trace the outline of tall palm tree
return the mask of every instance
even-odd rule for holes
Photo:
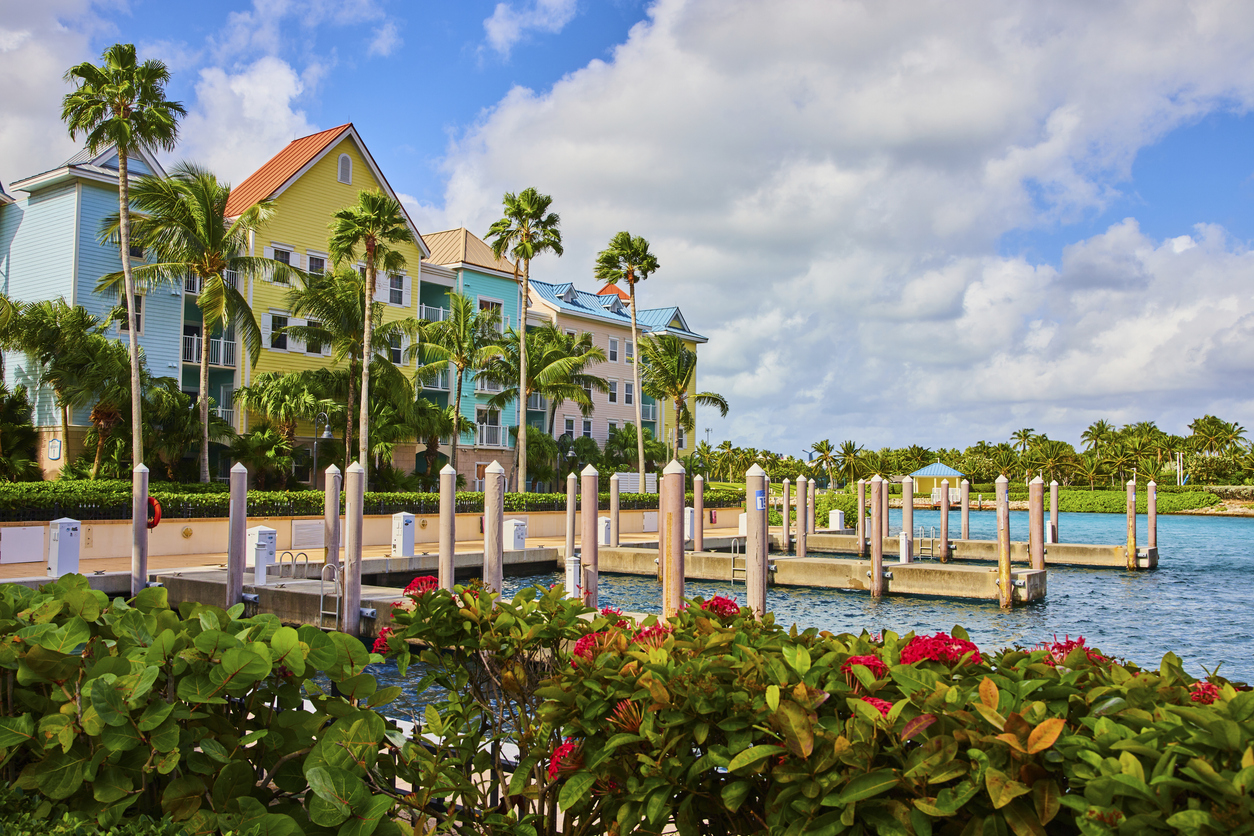
[[[837,463],[837,454],[836,449],[830,440],[824,439],[813,444],[811,448],[815,455],[811,463],[813,467],[820,469],[827,475],[829,488],[832,484],[832,472]]]
[[[63,98],[61,119],[66,122],[72,139],[83,133],[89,151],[94,154],[113,146],[118,152],[119,248],[123,274],[128,327],[132,425],[132,462],[137,465],[143,462],[140,356],[138,347],[130,250],[131,245],[129,155],[143,147],[173,151],[177,141],[178,119],[186,113],[181,103],[165,99],[165,87],[171,77],[166,65],[154,59],[138,63],[134,44],[116,44],[103,51],[101,67],[85,61],[71,68],[64,77],[76,88]]]
[[[615,285],[620,281],[627,282],[630,300],[632,340],[637,355],[633,360],[633,374],[635,397],[635,421],[637,436],[640,486],[644,486],[644,436],[642,430],[642,409],[640,365],[640,345],[637,322],[636,284],[645,280],[660,268],[659,262],[651,252],[648,241],[640,236],[632,236],[628,231],[621,231],[611,238],[607,248],[598,254],[595,271],[596,278]]]
[[[587,359],[571,372],[568,381],[556,383],[545,388],[543,393],[548,403],[547,425],[549,434],[556,436],[556,418],[559,408],[567,401],[574,403],[584,417],[591,416],[595,410],[588,391],[608,392],[608,384],[604,379],[587,373],[583,370],[588,364],[604,362],[605,355],[603,350],[593,344],[592,335],[585,331],[573,335],[559,332],[556,328],[544,332],[543,350],[555,358],[570,357]]]
[[[1012,433],[1011,439],[1017,449],[1021,453],[1025,452],[1031,444],[1034,438],[1034,428],[1023,428]]]
[[[463,385],[467,372],[474,372],[476,377],[486,368],[492,359],[503,354],[502,337],[497,328],[499,314],[496,309],[475,310],[472,300],[467,296],[454,292],[449,292],[449,313],[445,321],[424,324],[424,340],[417,352],[423,364],[418,373],[420,378],[437,372],[451,364],[456,372],[456,380],[450,414],[456,425],[452,438],[450,464],[456,471],[459,443],[464,424],[460,413]]]
[[[179,287],[187,276],[194,277],[200,290],[195,300],[202,316],[201,348],[199,354],[200,482],[210,482],[209,463],[210,425],[208,384],[211,334],[238,332],[248,352],[250,365],[255,366],[262,348],[262,333],[247,299],[238,287],[239,279],[269,275],[279,282],[290,283],[299,272],[279,260],[246,255],[250,236],[275,213],[271,202],[253,204],[232,221],[227,219],[226,206],[231,190],[230,184],[220,183],[210,171],[191,163],[178,163],[167,178],[141,177],[132,190],[132,201],[138,213],[132,220],[132,237],[155,262],[131,268],[133,287],[144,290],[163,285]],[[102,276],[95,289],[117,291],[126,278],[121,272]],[[103,234],[112,240],[120,234],[121,218],[116,215],[107,219]]]
[[[508,256],[513,259],[515,282],[519,280],[519,261],[523,266],[521,277],[521,312],[517,337],[519,349],[518,389],[526,389],[525,372],[528,367],[526,338],[529,301],[529,264],[532,259],[545,252],[552,252],[560,257],[564,252],[561,237],[559,215],[549,211],[552,200],[550,196],[540,194],[531,186],[517,194],[507,193],[503,196],[504,216],[490,227],[487,237],[497,258]],[[525,399],[520,404],[516,449],[517,463],[517,490],[525,494],[527,469]]]
[[[841,442],[836,454],[838,471],[847,484],[851,484],[861,476],[864,471],[861,459],[865,449],[852,440],[846,440]]]
[[[1112,438],[1114,434],[1114,427],[1103,418],[1091,423],[1081,435],[1081,439],[1088,451],[1100,453],[1102,449]]]
[[[67,398],[73,405],[93,403],[89,418],[96,437],[96,449],[90,478],[95,479],[99,473],[106,443],[115,428],[122,424],[129,418],[134,422],[134,418],[127,415],[127,402],[133,383],[127,348],[121,343],[98,334],[90,334],[83,350],[91,359],[73,381],[67,393]],[[140,387],[141,395],[152,382],[144,363],[141,354]]]
[[[695,429],[695,417],[688,402],[689,390],[695,380],[697,353],[687,348],[679,337],[667,333],[657,337],[646,337],[641,345],[638,359],[645,369],[643,392],[658,401],[670,399],[674,402],[676,430],[674,454],[678,455],[678,428],[691,432]],[[700,392],[692,396],[694,404],[718,408],[722,418],[728,414],[728,404],[721,395],[711,392]]]
[[[396,247],[403,244],[415,244],[415,239],[405,214],[399,202],[377,190],[359,192],[358,204],[334,212],[328,243],[328,252],[335,266],[361,257],[364,264],[364,299],[374,300],[379,270],[394,274],[405,268],[406,259]],[[359,461],[365,466],[369,459],[369,403],[371,362],[361,365],[361,391]],[[373,357],[374,317],[366,317],[365,321],[362,357]]]

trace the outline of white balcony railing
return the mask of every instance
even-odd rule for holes
[[[657,404],[645,404],[641,403],[641,421],[657,421]]]
[[[482,378],[477,378],[475,382],[475,388],[476,392],[486,393],[490,393],[494,394],[502,391],[502,384]]]
[[[477,424],[477,446],[484,447],[503,447],[504,427],[484,424]]]
[[[186,293],[193,295],[197,295],[201,292],[203,285],[202,280],[198,275],[190,274],[185,277],[184,285]],[[238,274],[234,271],[227,271],[223,273],[224,279],[233,287],[238,288]]]
[[[233,408],[219,405],[214,408],[214,412],[232,426],[234,426],[234,412]]]
[[[446,321],[449,317],[449,310],[444,308],[428,306],[424,304],[419,304],[419,318],[426,321],[435,322]]]
[[[528,397],[527,409],[534,411],[547,411],[548,406],[547,399],[543,396],[537,393],[533,393]]]
[[[450,375],[448,371],[439,372],[431,381],[422,383],[424,389],[447,392],[450,391]]]
[[[236,343],[232,340],[224,340],[220,338],[210,338],[208,350],[209,354],[208,361],[210,365],[223,366],[234,368],[236,364]],[[194,335],[184,335],[182,339],[182,361],[188,363],[199,364],[201,360],[201,337]]]

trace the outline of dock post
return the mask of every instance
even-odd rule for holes
[[[438,582],[441,589],[452,590],[455,582],[455,569],[454,558],[456,533],[455,529],[456,523],[455,513],[456,499],[456,471],[447,463],[439,472],[439,542],[438,565]]]
[[[242,463],[237,463],[231,469],[229,478],[230,482],[227,568],[226,609],[242,601],[244,574],[247,562],[246,552],[247,536],[247,469]]]
[[[149,541],[147,524],[148,518],[148,501],[149,469],[141,463],[133,468],[132,542],[132,580],[131,584],[132,596],[135,596],[148,585],[148,551]]]
[[[683,606],[685,570],[684,535],[684,496],[685,470],[677,460],[672,460],[663,471],[659,532],[659,539],[662,545],[662,559],[663,599],[662,603],[663,617],[667,619],[677,614]],[[747,522],[753,519],[752,513]]]
[[[1011,570],[1008,486],[1008,480],[1003,473],[996,481],[997,547],[999,603],[1002,609],[1011,609],[1013,602],[1013,592]]]
[[[914,485],[912,477],[907,476],[902,481],[902,533],[905,538],[905,550],[901,557],[901,562],[906,563],[913,562],[913,511]]]
[[[808,482],[808,492],[807,519],[808,533],[812,534],[816,533],[816,510],[817,488],[817,479],[810,479]]]
[[[1153,549],[1157,548],[1156,535],[1157,511],[1157,490],[1156,481],[1150,480],[1147,486],[1147,506],[1148,524],[1147,549]]]
[[[590,463],[581,473],[581,507],[582,507],[580,548],[583,597],[588,606],[599,608],[598,587],[598,560],[599,546],[597,536],[597,530],[599,506],[599,473]]]
[[[883,510],[884,504],[882,500],[884,489],[884,482],[877,473],[870,481],[871,522],[870,529],[873,535],[870,542],[871,564],[870,592],[873,597],[883,597]]]
[[[782,482],[782,551],[786,554],[792,551],[791,528],[792,501],[791,496],[791,482],[789,478],[785,477]]]
[[[1059,534],[1058,530],[1059,516],[1059,484],[1056,480],[1052,480],[1050,486],[1050,534],[1049,541],[1053,543],[1059,542]]]
[[[565,544],[564,557],[568,558],[575,553],[576,509],[577,476],[573,471],[568,474],[567,481],[567,501],[565,525]]]
[[[1045,569],[1044,506],[1044,481],[1039,475],[1029,482],[1029,553],[1030,565],[1032,569]]]
[[[346,508],[345,531],[345,551],[343,589],[342,631],[353,636],[360,636],[361,571],[362,573],[365,470],[359,462],[355,462],[346,469],[345,478]]]
[[[484,545],[482,579],[484,586],[488,589],[499,594],[503,585],[503,539],[504,517],[504,490],[505,484],[504,467],[495,460],[485,468],[484,503]]]
[[[325,470],[324,503],[324,523],[325,565],[340,566],[340,495],[342,488],[342,474],[338,467],[333,464]]]
[[[1130,570],[1138,569],[1136,531],[1136,482],[1135,477],[1127,482],[1126,496],[1127,530],[1127,561],[1126,568]]]
[[[796,483],[797,493],[796,501],[797,511],[796,547],[795,552],[798,558],[806,557],[808,541],[808,535],[806,519],[808,506],[807,493],[810,484],[804,475],[797,477]]]
[[[889,523],[890,515],[890,498],[891,478],[886,476],[882,481],[882,501],[881,536],[884,539],[888,539],[890,535],[890,527]]]
[[[761,617],[766,611],[767,562],[762,556],[765,551],[763,542],[767,537],[762,515],[755,510],[754,499],[759,492],[765,491],[765,470],[755,463],[746,472],[746,546],[745,550],[747,606],[751,608],[756,616]],[[784,480],[785,496],[787,498],[789,481]],[[787,520],[790,509],[786,503],[785,510]],[[785,529],[786,538],[788,530],[786,522]],[[789,548],[786,540],[785,551]]]
[[[693,552],[700,552],[704,550],[704,477],[698,473],[693,479],[694,493],[693,507],[694,511],[693,536]]]
[[[860,478],[857,484],[856,524],[857,550],[858,557],[865,557],[867,545],[866,504],[866,480]]]
[[[940,560],[943,564],[949,561],[949,527],[950,507],[949,484],[948,479],[943,479],[940,484],[941,495],[940,510]]]
[[[618,473],[614,473],[609,478],[610,487],[610,524],[609,545],[616,548],[620,545],[619,513],[620,505],[620,478]]]
[[[961,539],[966,540],[970,539],[970,481],[964,478],[960,484],[961,520]]]

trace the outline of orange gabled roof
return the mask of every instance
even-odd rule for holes
[[[597,291],[596,295],[601,296],[613,294],[619,296],[625,302],[630,300],[629,294],[618,286],[619,285],[607,283],[601,290]]]
[[[231,191],[226,207],[226,216],[235,217],[252,205],[270,197],[294,175],[352,127],[352,122],[294,140],[282,150]]]

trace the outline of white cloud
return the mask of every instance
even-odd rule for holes
[[[369,55],[388,56],[403,43],[399,35],[396,22],[388,21],[378,28],[367,50]]]
[[[1108,208],[1139,149],[1208,112],[1254,106],[1254,7],[1228,0],[1167,4],[1046,4],[989,0],[940,6],[719,0],[659,0],[608,61],[595,60],[542,93],[516,87],[448,148],[445,205],[423,208],[432,228],[462,224],[480,230],[497,217],[501,193],[532,185],[553,196],[563,219],[567,255],[533,264],[536,277],[587,283],[594,253],[621,228],[650,238],[663,268],[642,287],[643,304],[681,304],[695,329],[709,333],[699,385],[730,396],[732,416],[710,424],[747,444],[791,449],[821,436],[859,438],[866,443],[958,443],[1003,435],[1030,413],[1054,436],[1066,435],[1098,414],[1172,421],[1254,398],[1254,350],[1237,350],[1254,331],[1254,306],[1241,291],[1252,256],[1215,227],[1179,230],[1168,240],[1151,240],[1131,218],[1068,248],[1058,267],[997,255],[1002,234],[1055,226]],[[490,45],[503,52],[527,31],[515,6],[501,4],[487,24]]]
[[[575,17],[577,6],[576,0],[532,0],[517,7],[511,2],[501,2],[497,4],[492,15],[483,22],[488,45],[499,54],[508,57],[513,46],[524,39],[532,32],[558,33]]]

